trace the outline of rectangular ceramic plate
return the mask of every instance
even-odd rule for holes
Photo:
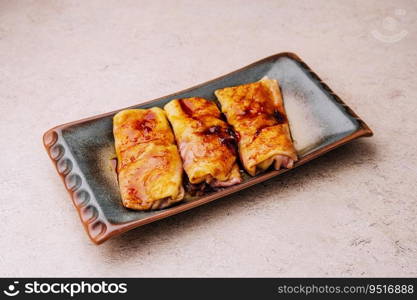
[[[230,187],[198,197],[187,196],[185,200],[177,205],[163,210],[145,212],[129,210],[122,206],[117,181],[117,176],[112,165],[112,159],[115,155],[112,128],[112,118],[116,111],[58,126],[44,133],[44,144],[48,153],[72,198],[81,220],[90,238],[94,243],[99,244],[116,235],[134,228],[178,213],[212,201],[283,173],[288,170],[270,170],[254,177],[246,176],[241,184]],[[324,83],[320,79],[299,57],[291,53],[281,53],[261,60],[243,68],[221,77],[180,92],[160,98],[132,107],[137,108],[161,107],[173,98],[202,97],[215,101],[214,91],[218,89],[257,81],[266,76],[279,81],[281,88],[293,138],[300,160],[294,165],[297,167],[337,147],[359,137],[372,135],[370,128]]]

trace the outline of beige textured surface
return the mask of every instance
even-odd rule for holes
[[[12,1],[0,0],[0,133],[2,140],[0,183],[0,276],[417,276],[417,158],[416,154],[417,76],[417,1],[234,1],[119,1]],[[96,247],[88,240],[70,200],[41,144],[41,133],[55,125],[145,101],[203,82],[264,57],[282,51],[293,51],[300,55],[375,131],[375,137],[355,142],[291,172],[233,196],[130,232]],[[392,43],[380,41],[371,33],[376,29],[395,38],[404,29],[408,35]]]

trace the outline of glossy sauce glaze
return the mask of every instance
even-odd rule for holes
[[[210,136],[214,135],[215,136],[219,139],[220,143],[226,146],[233,154],[233,155],[237,155],[238,139],[237,135],[234,131],[231,126],[224,127],[217,125],[206,128],[206,129],[200,133],[203,135]]]

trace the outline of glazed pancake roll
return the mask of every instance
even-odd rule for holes
[[[172,131],[163,110],[159,108],[149,109],[131,109],[122,111],[116,114],[113,119],[113,130],[115,141],[115,146],[118,163],[117,167],[119,184],[123,205],[128,208],[138,210],[144,210],[164,208],[183,199],[184,195],[184,190],[182,186],[182,164]]]
[[[234,185],[242,181],[237,162],[237,141],[233,131],[228,124],[221,119],[221,113],[214,102],[201,98],[174,99],[164,107],[174,132],[183,162],[183,166],[191,184],[207,183],[214,187]]]
[[[294,148],[280,90],[277,81],[265,78],[260,81],[234,87],[230,87],[214,91],[221,104],[222,112],[226,115],[228,123],[232,125],[239,136],[239,152],[242,163],[249,174],[253,176],[262,171],[267,169],[273,164],[278,171],[281,167],[290,168],[297,159],[297,155]]]

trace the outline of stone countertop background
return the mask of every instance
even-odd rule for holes
[[[2,140],[0,183],[0,276],[345,276],[417,276],[417,117],[417,1],[386,1],[182,1],[1,1],[0,5],[0,133]],[[66,191],[42,145],[42,132],[56,125],[132,105],[174,92],[217,77],[267,56],[284,51],[295,52],[344,100],[364,119],[375,132],[375,137],[356,141],[288,173],[229,197],[129,232],[97,247],[88,240]]]

